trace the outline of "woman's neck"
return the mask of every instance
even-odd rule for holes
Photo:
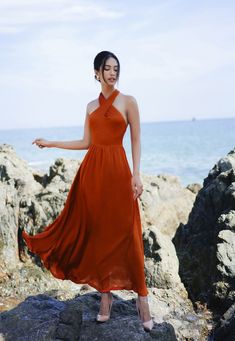
[[[115,87],[113,86],[102,86],[102,87],[101,91],[105,98],[108,98],[115,89]]]

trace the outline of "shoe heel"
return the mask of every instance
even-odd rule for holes
[[[151,319],[148,321],[147,322],[143,322],[143,324],[144,330],[148,332],[151,331],[152,327],[153,329],[154,324],[151,316]]]
[[[109,315],[108,315],[110,319],[112,307],[113,301],[113,297],[112,297],[110,302],[109,311]]]
[[[136,301],[136,309],[138,314],[138,318],[141,320],[140,313],[139,305],[137,299]]]

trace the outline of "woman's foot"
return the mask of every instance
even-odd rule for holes
[[[148,301],[148,296],[141,296],[139,294],[136,300],[136,306],[139,318],[141,319],[143,326],[145,331],[150,331],[153,327],[154,323],[150,314],[150,311]]]
[[[96,319],[99,322],[103,322],[107,321],[110,317],[111,309],[113,301],[113,297],[111,292],[106,292],[108,293],[101,293],[101,300],[99,312]]]

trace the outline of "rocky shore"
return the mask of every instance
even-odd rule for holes
[[[235,339],[235,149],[231,151],[214,165],[202,184],[190,184],[186,187],[182,186],[178,177],[165,174],[153,176],[141,175],[144,187],[144,191],[139,200],[141,214],[145,255],[145,267],[151,312],[156,323],[150,333],[144,332],[136,312],[135,305],[136,292],[130,291],[113,291],[115,299],[110,320],[102,325],[95,323],[95,317],[99,307],[100,294],[88,285],[76,285],[70,281],[57,280],[45,269],[37,257],[29,252],[22,238],[22,230],[35,234],[54,220],[62,209],[73,179],[80,165],[80,161],[74,160],[57,159],[46,174],[36,171],[17,155],[12,146],[3,143],[0,147],[0,262],[0,340],[87,340],[193,340],[197,341],[206,340],[230,341]]]

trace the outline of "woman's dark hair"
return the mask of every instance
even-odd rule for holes
[[[94,70],[99,71],[101,66],[102,75],[104,79],[104,70],[105,64],[108,58],[112,57],[113,58],[117,61],[118,66],[117,75],[117,81],[118,81],[120,73],[120,64],[118,59],[115,54],[109,51],[100,51],[96,56],[94,60]],[[95,79],[97,79],[96,75],[95,74]]]

